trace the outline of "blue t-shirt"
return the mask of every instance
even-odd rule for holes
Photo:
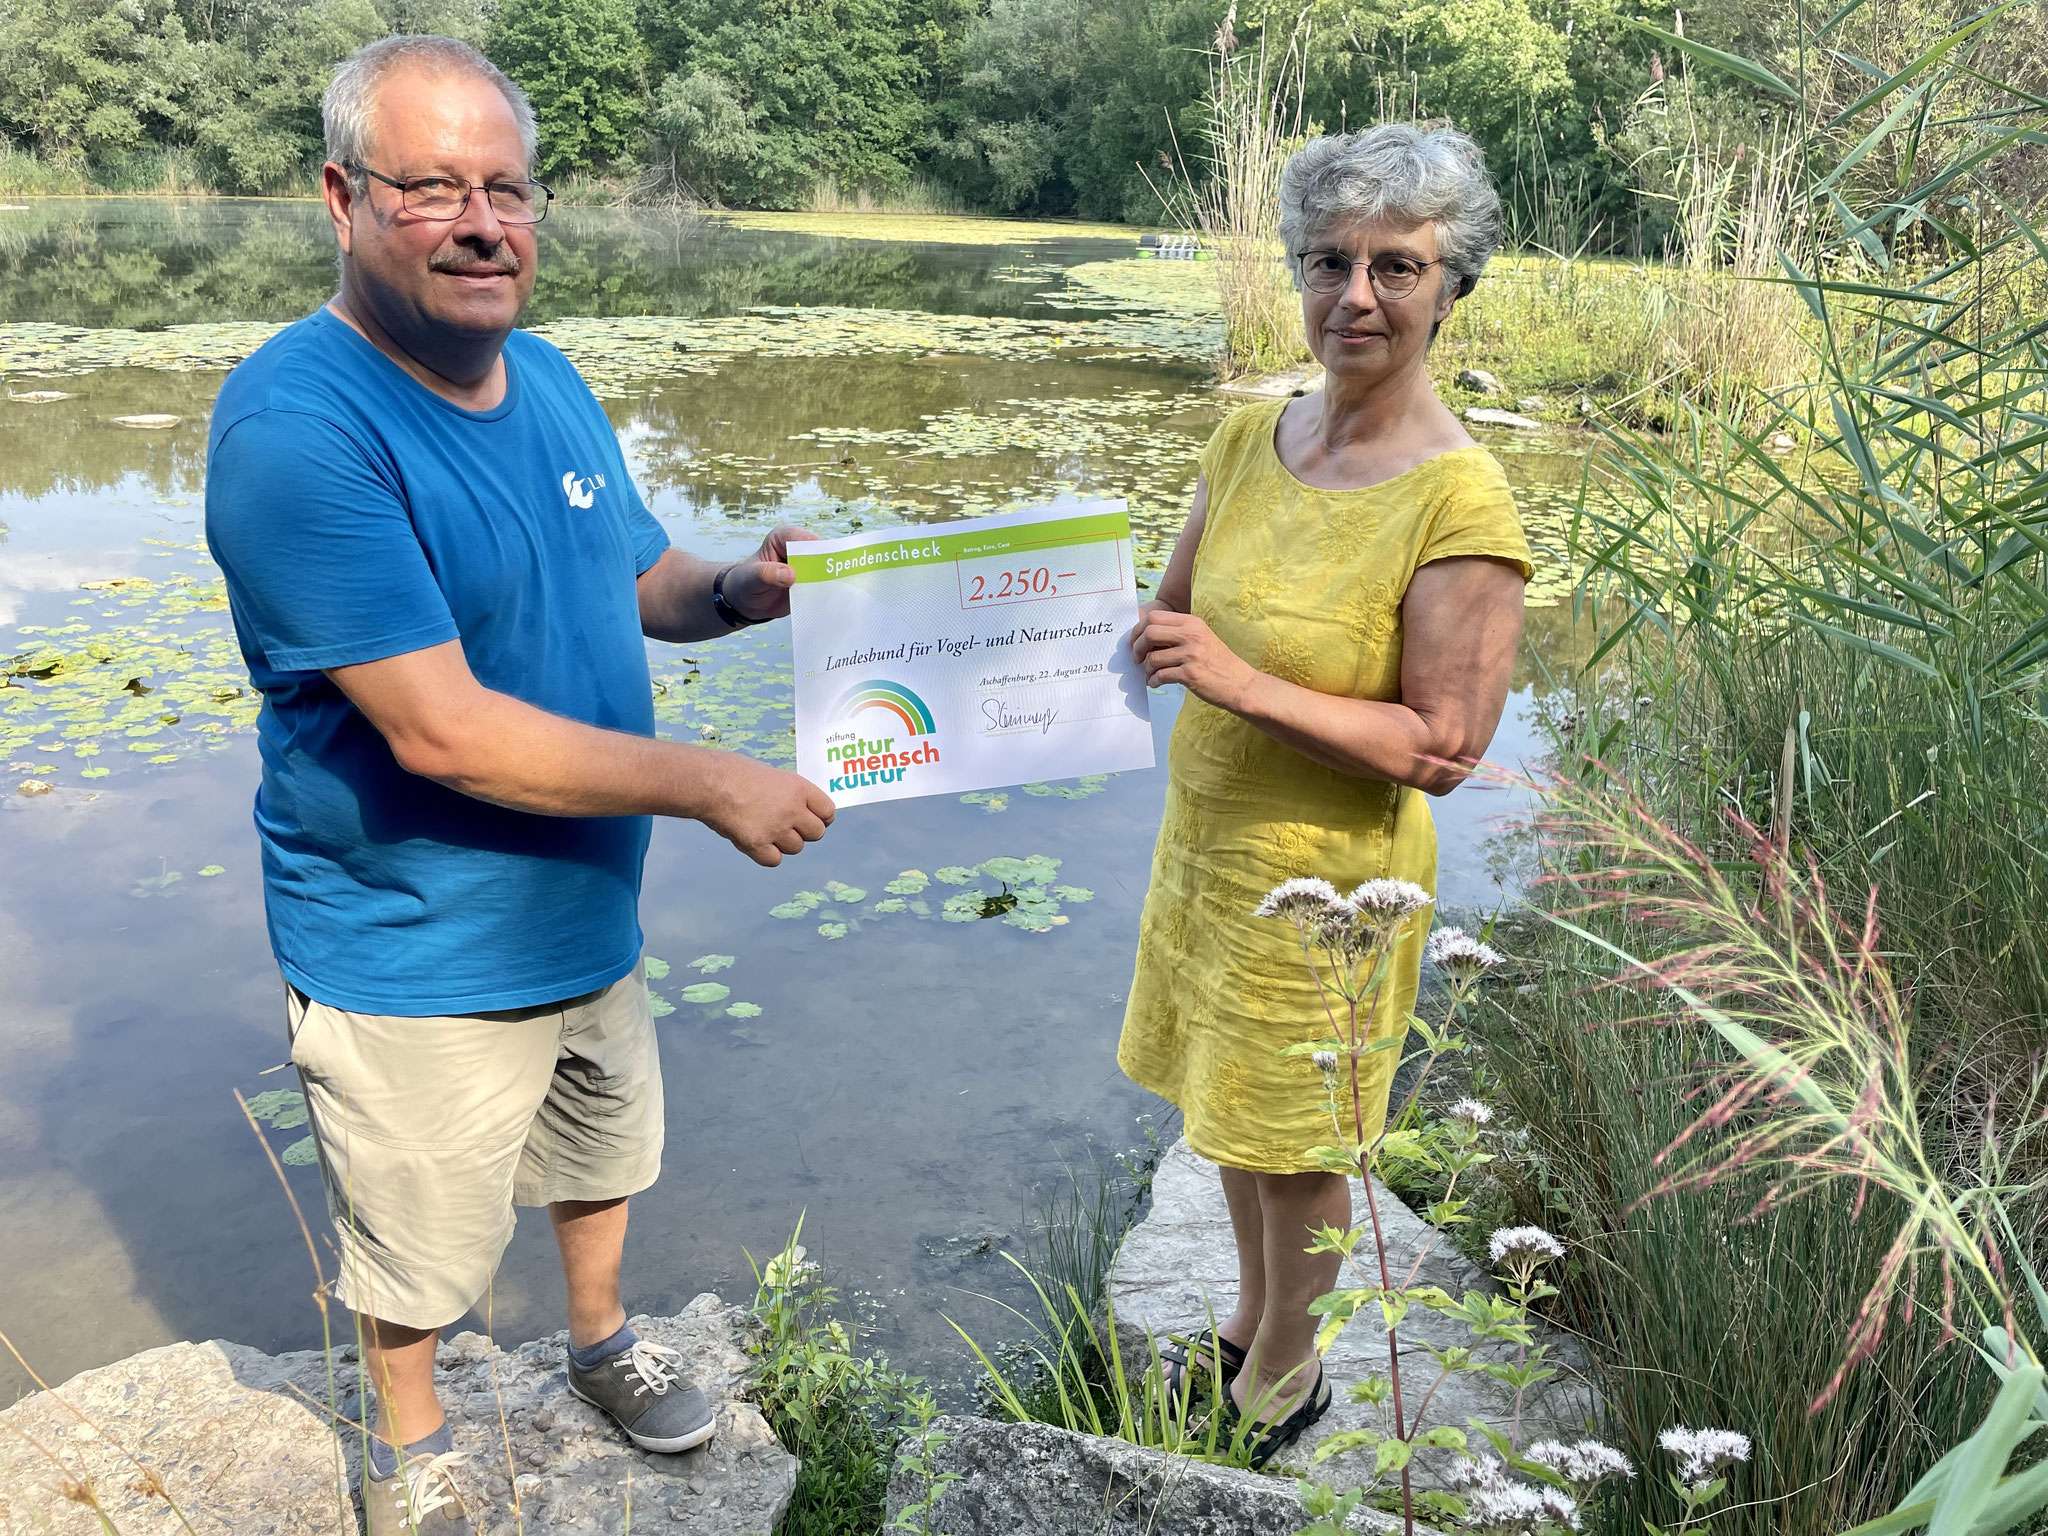
[[[402,770],[382,735],[321,670],[386,658],[458,639],[479,683],[561,716],[646,737],[654,734],[651,689],[635,584],[669,542],[635,491],[608,419],[572,365],[549,343],[515,330],[505,344],[506,395],[495,410],[468,412],[431,393],[325,308],[276,336],[228,376],[212,414],[207,482],[207,539],[224,575],[241,649],[263,701],[258,724],[263,773],[256,803],[271,941],[287,980],[317,1001],[351,1011],[418,1016],[526,1007],[577,996],[616,981],[636,965],[641,944],[637,904],[650,818],[556,818],[493,806]]]

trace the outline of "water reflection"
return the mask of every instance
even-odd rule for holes
[[[541,229],[541,261],[529,320],[650,313],[690,317],[730,315],[755,305],[820,304],[1000,315],[1044,312],[1034,295],[1043,284],[1000,281],[1018,263],[1076,261],[1128,253],[1132,243],[1096,238],[1019,246],[926,245],[829,239],[786,231],[740,229],[711,216],[624,210],[565,209],[551,213]],[[0,214],[0,321],[38,320],[87,326],[142,328],[231,319],[285,321],[305,315],[332,293],[336,281],[333,240],[324,206],[309,200],[207,199],[193,201],[45,199]]]
[[[674,965],[662,1035],[670,1087],[667,1179],[637,1203],[629,1273],[634,1307],[674,1309],[702,1288],[745,1291],[743,1248],[771,1250],[807,1210],[806,1234],[849,1287],[883,1303],[880,1342],[904,1365],[958,1379],[965,1372],[941,1309],[990,1334],[1003,1325],[977,1292],[1020,1299],[999,1259],[947,1257],[946,1240],[964,1232],[1023,1232],[1031,1193],[1092,1144],[1111,1153],[1135,1143],[1148,1103],[1115,1071],[1114,1048],[1163,782],[1157,772],[1122,775],[1086,801],[1011,794],[1001,813],[946,798],[862,808],[784,870],[757,871],[693,824],[657,829],[643,904],[649,951]],[[108,736],[89,781],[69,753],[90,723],[76,710],[6,760],[11,775],[58,763],[56,794],[0,797],[0,976],[0,1326],[54,1376],[175,1337],[228,1336],[271,1349],[317,1342],[304,1245],[231,1094],[279,1086],[284,1045],[278,980],[267,951],[249,803],[258,769],[245,730],[183,738],[146,720]],[[941,517],[986,499],[1075,489],[1149,499],[1169,533],[1217,404],[1184,365],[900,356],[738,360],[608,404],[638,478],[679,544],[734,555],[781,518]],[[24,654],[59,629],[104,636],[154,611],[85,581],[211,574],[198,540],[205,416],[221,376],[117,369],[60,381],[74,398],[38,406],[1,402],[0,656]],[[321,300],[331,278],[316,210],[302,204],[45,205],[0,227],[0,315],[108,325],[297,316]],[[550,221],[553,314],[815,300],[1007,314],[1034,288],[998,278],[1017,250],[876,247],[612,215]],[[769,910],[830,880],[878,891],[901,871],[1039,854],[1063,860],[1060,879],[1096,892],[1052,933],[894,917],[833,940]],[[786,625],[706,646],[650,650],[676,697],[662,727],[685,735],[749,714],[750,751],[787,736]],[[525,1220],[493,1294],[498,1333],[516,1339],[556,1326],[560,1284],[544,1222]],[[1509,797],[1470,787],[1438,805],[1446,905],[1488,905],[1500,895],[1484,863],[1484,823]],[[1496,757],[1527,750],[1540,654],[1565,654],[1566,610],[1531,613],[1532,647]],[[734,955],[718,979],[762,1012],[745,1022],[680,998],[692,957]],[[1576,464],[1520,454],[1507,462],[1533,504],[1550,505],[1576,480]],[[225,628],[223,612],[149,619],[170,647]],[[932,420],[965,411],[988,422],[950,428],[952,457],[933,451]],[[182,417],[164,432],[121,428],[111,418],[143,411]],[[120,706],[154,719],[162,695],[115,688]],[[1007,445],[1002,434],[1036,406],[1033,446]],[[810,435],[822,427],[909,436],[862,443]],[[320,1202],[312,1169],[287,1171],[309,1212]],[[1154,705],[1162,742],[1176,700]],[[0,1367],[0,1401],[23,1384]]]

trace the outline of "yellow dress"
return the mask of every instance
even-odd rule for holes
[[[1167,801],[1155,854],[1118,1058],[1126,1075],[1180,1107],[1191,1148],[1221,1165],[1280,1174],[1314,1169],[1306,1150],[1332,1140],[1320,1077],[1306,1055],[1280,1058],[1283,1047],[1330,1033],[1292,926],[1251,915],[1263,895],[1287,877],[1322,876],[1343,892],[1372,877],[1395,877],[1435,890],[1437,844],[1425,793],[1333,771],[1189,694],[1171,736]],[[1194,567],[1192,609],[1233,652],[1267,673],[1329,695],[1378,700],[1399,699],[1405,590],[1420,565],[1451,556],[1496,556],[1531,572],[1528,548],[1503,471],[1481,448],[1451,450],[1377,486],[1340,492],[1306,486],[1281,464],[1272,442],[1283,401],[1243,408],[1221,423],[1200,459],[1208,490],[1206,526]],[[1376,1038],[1399,1028],[1414,1006],[1429,908],[1404,933],[1372,1024]],[[1383,1122],[1397,1051],[1368,1056],[1367,1136]]]

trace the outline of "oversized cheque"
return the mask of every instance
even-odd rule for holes
[[[910,529],[900,528],[793,546],[789,557],[798,581],[792,592],[798,769],[842,806],[1148,767],[1155,761],[1145,685],[1124,641],[1137,616],[1128,511],[1117,501],[1080,503]]]

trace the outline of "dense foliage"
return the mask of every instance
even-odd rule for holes
[[[1673,138],[1755,135],[1754,92],[1739,81],[1684,86],[1620,0],[1313,0],[1306,6],[1216,0],[0,0],[0,142],[12,184],[33,190],[40,174],[111,188],[196,184],[233,192],[305,190],[319,158],[318,93],[334,63],[363,41],[390,31],[439,31],[478,42],[532,93],[542,129],[544,174],[590,173],[680,198],[775,207],[803,206],[824,190],[1034,214],[1160,221],[1160,190],[1184,170],[1201,177],[1202,96],[1218,49],[1271,50],[1305,40],[1308,121],[1329,130],[1389,116],[1446,117],[1475,133],[1495,156],[1524,236],[1653,249],[1667,224]],[[1723,0],[1683,22],[1695,36],[1766,52],[1783,47],[1783,19],[1754,0]],[[1652,25],[1675,24],[1666,0],[1642,10]]]

